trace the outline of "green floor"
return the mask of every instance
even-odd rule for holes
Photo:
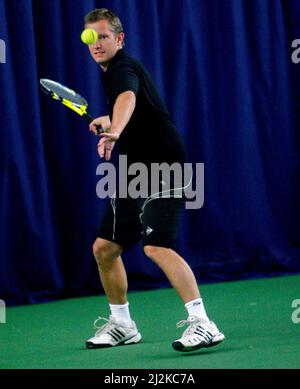
[[[290,276],[277,278],[203,285],[201,289],[206,305],[207,312],[225,334],[227,338],[223,343],[213,348],[184,353],[174,351],[171,346],[172,340],[180,336],[182,329],[176,329],[176,322],[186,317],[182,304],[173,290],[169,289],[131,293],[129,297],[131,312],[143,336],[143,342],[137,345],[125,346],[106,349],[88,350],[84,347],[85,339],[93,335],[92,322],[98,315],[109,316],[104,296],[73,299],[38,305],[8,308],[6,316],[6,324],[0,324],[0,368],[5,369],[21,368],[25,369],[56,368],[84,369],[89,368],[105,369],[124,368],[151,369],[236,368],[300,368],[300,324],[293,324],[291,317],[294,308],[291,307],[292,301],[300,298],[300,276]]]

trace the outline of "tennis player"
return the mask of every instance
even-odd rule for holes
[[[111,314],[104,325],[97,327],[98,318],[94,324],[97,329],[96,335],[86,342],[87,348],[98,348],[139,343],[142,337],[130,315],[127,293],[127,280],[126,273],[120,253],[142,240],[145,253],[164,273],[182,300],[188,313],[188,318],[179,322],[178,327],[188,325],[183,335],[172,343],[174,349],[180,351],[189,351],[218,344],[225,338],[214,323],[208,318],[193,272],[187,263],[175,250],[175,240],[179,219],[184,203],[184,196],[177,196],[184,188],[170,185],[169,198],[155,195],[136,199],[130,197],[121,199],[117,192],[108,207],[93,246],[93,251],[98,267],[101,281],[108,300]],[[98,34],[98,41],[88,46],[92,57],[102,70],[102,79],[107,101],[109,115],[96,118],[90,125],[90,130],[96,133],[96,125],[101,125],[105,131],[100,137],[97,153],[106,160],[110,160],[113,147],[118,144],[118,154],[127,156],[129,164],[137,162],[143,163],[150,168],[151,163],[183,164],[185,159],[183,147],[173,122],[150,76],[143,66],[124,51],[124,33],[120,19],[112,12],[103,8],[94,10],[85,16],[85,27],[94,29]],[[165,183],[162,179],[161,193]]]

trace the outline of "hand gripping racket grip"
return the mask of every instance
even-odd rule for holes
[[[100,125],[97,125],[96,128],[98,135],[104,132],[104,131]],[[86,114],[84,115],[88,122],[90,123],[95,119],[93,118],[88,114]]]

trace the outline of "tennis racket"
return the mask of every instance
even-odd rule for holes
[[[77,113],[78,114],[86,119],[90,124],[94,119],[88,114],[87,110],[88,104],[86,100],[81,96],[73,90],[57,82],[47,79],[43,78],[39,80],[42,91],[49,95],[55,100],[60,101],[61,103]],[[102,126],[96,126],[98,135],[103,132]]]

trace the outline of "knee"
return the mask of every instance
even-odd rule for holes
[[[144,246],[144,252],[146,256],[153,260],[157,260],[158,259],[162,256],[165,256],[170,249],[162,247],[153,246],[149,245],[145,245],[147,246]]]
[[[104,266],[109,263],[114,259],[115,259],[120,255],[122,250],[120,246],[112,242],[110,242],[100,238],[97,238],[93,245],[93,253],[95,258],[98,265],[103,266]]]

